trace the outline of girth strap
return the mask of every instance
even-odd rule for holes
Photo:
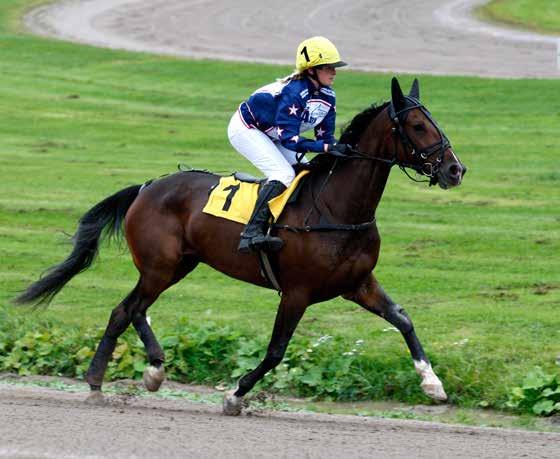
[[[308,225],[300,227],[295,227],[293,226],[276,224],[272,225],[272,229],[282,229],[298,233],[301,232],[324,231],[361,231],[366,230],[370,228],[376,224],[376,220],[375,218],[371,221],[359,224],[326,224]]]

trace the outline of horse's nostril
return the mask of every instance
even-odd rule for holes
[[[454,164],[450,166],[449,171],[450,175],[454,177],[460,175],[461,173],[461,169],[459,165],[458,164]]]

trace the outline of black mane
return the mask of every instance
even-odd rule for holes
[[[341,134],[339,142],[349,144],[355,146],[358,142],[360,137],[365,129],[374,118],[384,109],[390,104],[386,102],[379,106],[374,104],[355,116],[350,123],[345,126]]]
[[[345,126],[342,131],[339,142],[342,143],[346,143],[355,146],[358,142],[365,129],[376,116],[389,105],[390,102],[384,102],[382,105],[378,106],[374,104],[355,116],[350,123]],[[310,160],[313,170],[320,173],[326,169],[330,168],[336,157],[331,155],[323,154],[319,154]]]

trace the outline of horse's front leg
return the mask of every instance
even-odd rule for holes
[[[239,415],[242,407],[242,397],[253,388],[256,383],[263,378],[266,373],[274,368],[282,361],[290,340],[296,328],[308,305],[308,301],[306,296],[299,294],[291,294],[284,293],[278,309],[271,339],[265,357],[258,367],[245,375],[239,381],[237,388],[225,394],[223,406],[223,412],[227,415]]]
[[[430,363],[414,330],[413,323],[408,315],[401,306],[393,302],[389,296],[385,293],[373,275],[372,273],[363,284],[354,292],[343,295],[344,298],[355,302],[367,310],[380,316],[397,328],[402,334],[406,342],[411,353],[416,371],[422,378],[421,386],[425,394],[431,398],[439,401],[443,401],[447,400],[447,396],[444,390],[441,382],[433,370]]]

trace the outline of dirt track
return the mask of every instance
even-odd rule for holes
[[[235,2],[219,0],[67,0],[34,11],[26,17],[26,24],[37,33],[103,46],[177,55],[292,64],[295,44],[308,36],[322,34],[331,38],[354,69],[414,73],[453,74],[510,77],[560,77],[557,62],[557,38],[516,31],[480,23],[468,15],[472,8],[485,0],[352,0],[329,0],[318,2],[295,0],[274,1],[239,0]]]
[[[530,458],[560,458],[560,434],[452,426],[434,423],[298,413],[258,412],[233,418],[223,416],[217,407],[180,400],[113,396],[107,406],[90,406],[83,403],[86,393],[70,393],[48,389],[15,386],[0,383],[0,457],[35,458],[88,457],[213,457],[261,457],[352,458],[356,457],[381,458]]]

